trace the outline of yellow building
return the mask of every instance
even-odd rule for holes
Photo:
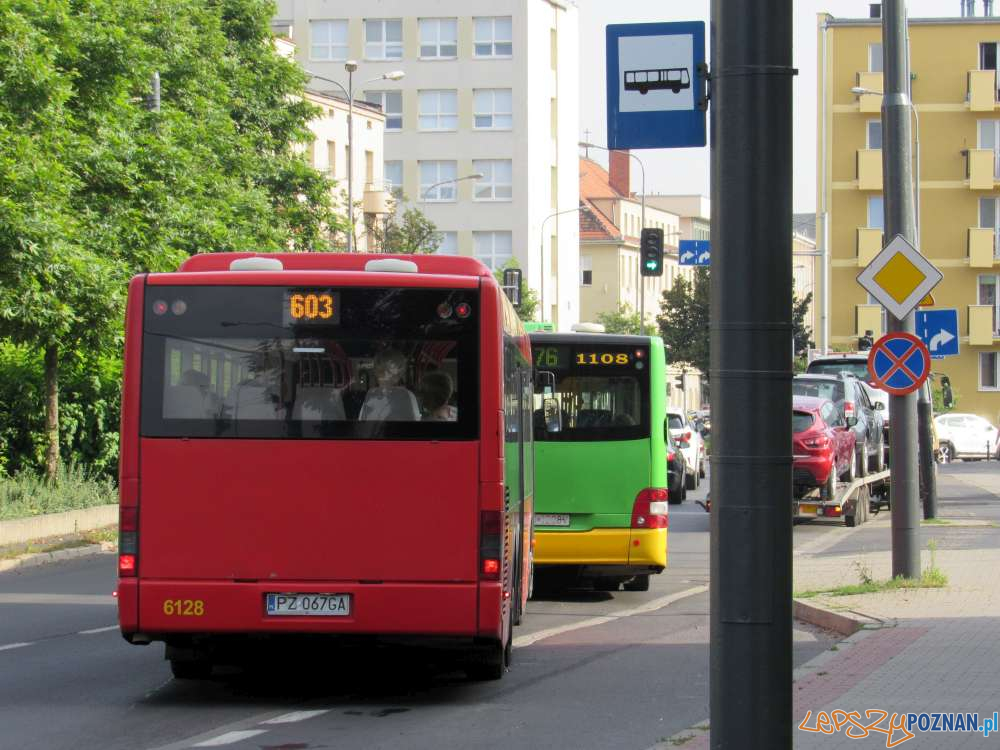
[[[934,293],[934,308],[958,309],[960,355],[933,361],[933,372],[950,376],[959,411],[977,413],[995,423],[1000,415],[1000,358],[998,354],[1000,294],[1000,108],[997,73],[1000,19],[991,17],[910,19],[912,96],[919,124],[915,131],[919,140],[919,242],[922,253],[945,274]],[[866,329],[885,333],[885,314],[856,281],[857,274],[880,250],[884,241],[880,115],[882,84],[881,18],[841,19],[820,13],[818,27],[818,242],[829,251],[829,303],[825,305],[821,281],[817,280],[817,340],[837,349],[853,349]],[[874,93],[854,93],[853,87]],[[829,316],[824,326],[823,308]]]

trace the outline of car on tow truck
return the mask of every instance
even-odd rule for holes
[[[830,501],[835,497],[838,478],[850,474],[855,454],[855,434],[849,427],[841,410],[830,399],[795,395],[793,399],[793,483],[795,498],[799,499],[818,487],[822,501]]]

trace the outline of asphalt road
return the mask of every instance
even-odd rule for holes
[[[648,592],[597,593],[584,590],[530,603],[525,623],[515,631],[517,646],[511,671],[498,683],[470,683],[458,672],[424,653],[386,649],[339,649],[320,654],[281,654],[252,668],[221,671],[211,681],[191,682],[173,680],[160,645],[137,647],[126,644],[117,632],[113,590],[115,583],[115,556],[107,554],[0,576],[0,748],[135,750],[200,746],[284,750],[315,748],[506,748],[642,749],[708,717],[708,593],[708,515],[692,502],[705,494],[707,482],[681,506],[671,506],[669,570],[654,579]],[[830,635],[810,629],[796,629],[795,661],[800,664],[831,645]],[[807,540],[830,529],[797,526],[795,538]]]

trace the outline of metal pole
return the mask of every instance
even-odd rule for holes
[[[347,188],[348,198],[348,252],[354,252],[354,230],[353,181],[353,96],[353,71],[348,65],[348,116],[347,120],[348,136],[348,149],[347,164],[348,184]]]
[[[790,750],[793,745],[792,662],[792,519],[791,419],[792,253],[792,0],[746,0],[734,13],[732,0],[711,0],[712,57],[711,189],[712,193],[711,354],[710,378],[713,425],[711,489],[711,646],[710,650],[711,746],[714,750]],[[766,414],[747,406],[751,404],[767,404]]]
[[[645,335],[645,278],[641,274],[642,252],[640,244],[637,268],[639,270],[640,294],[640,335]],[[641,230],[645,228],[645,177],[644,166],[641,160],[630,152],[629,155],[636,160],[640,167],[641,173],[641,202],[640,235],[641,238]]]
[[[928,380],[919,391],[918,415],[920,465],[920,486],[923,514],[924,519],[937,518],[936,467],[933,450],[932,417],[932,403],[930,383]]]
[[[545,251],[544,253],[545,226],[546,222],[550,219],[561,215],[580,211],[583,208],[579,206],[570,209],[566,209],[552,213],[545,217],[541,224],[540,235],[540,257],[542,265],[540,280],[540,304],[542,308],[541,322],[545,322],[544,294],[546,278]]]
[[[154,72],[151,77],[151,92],[147,99],[147,110],[154,112],[160,112],[161,102],[161,98],[160,77],[158,72]]]
[[[905,0],[884,0],[882,27],[884,63],[884,94],[882,106],[883,146],[883,174],[886,234],[890,238],[898,234],[912,243],[916,241],[916,229],[911,150],[911,103],[909,95],[908,56],[905,16]],[[917,463],[917,394],[912,393],[905,396],[890,396],[890,449],[892,460],[891,497],[892,577],[918,578],[920,573],[919,528],[919,493]],[[915,318],[912,312],[903,319],[889,315],[888,326],[891,331],[915,332]]]

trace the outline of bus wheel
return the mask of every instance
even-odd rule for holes
[[[206,660],[184,660],[170,659],[170,665],[172,674],[175,679],[192,680],[202,680],[207,679],[211,676],[212,670],[212,663]]]
[[[630,581],[625,583],[623,587],[625,591],[630,591],[641,592],[648,591],[650,586],[650,574],[643,574],[641,575],[637,575]]]
[[[473,655],[472,661],[464,668],[469,679],[475,681],[491,681],[501,679],[510,663],[512,656],[512,628],[508,628],[508,634],[506,644],[502,646],[499,641],[477,654]]]

